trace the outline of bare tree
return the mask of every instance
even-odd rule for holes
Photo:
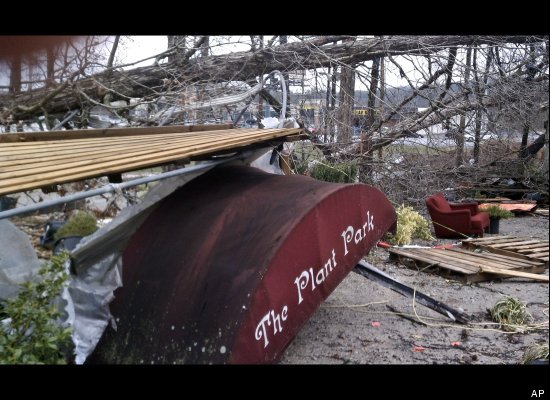
[[[354,99],[355,95],[355,74],[353,66],[345,66],[347,67],[342,67],[340,75],[339,100],[339,104],[337,116],[337,121],[338,137],[340,141],[346,143],[351,141]]]
[[[21,89],[21,55],[19,54],[14,55],[10,61],[10,83],[9,87],[11,93],[16,94],[20,93]]]
[[[277,36],[267,39],[255,35],[242,38],[207,36],[169,36],[167,51],[151,56],[151,66],[137,68],[112,64],[95,58],[91,40],[86,41],[85,48],[61,45],[57,52],[53,76],[49,54],[42,82],[26,83],[22,76],[17,86],[17,71],[12,72],[14,82],[9,86],[29,89],[0,94],[1,123],[22,119],[32,119],[45,114],[58,115],[77,109],[85,116],[90,107],[100,105],[123,116],[139,104],[157,110],[145,119],[133,119],[132,123],[160,124],[186,122],[185,114],[168,114],[178,107],[249,89],[262,76],[278,68],[287,76],[289,72],[304,71],[304,77],[315,77],[315,84],[307,84],[304,93],[289,93],[290,103],[310,102],[310,107],[318,107],[324,138],[311,137],[313,144],[325,155],[334,160],[353,160],[366,168],[360,179],[382,186],[397,200],[422,198],[422,192],[449,187],[467,177],[473,182],[480,182],[492,173],[505,174],[527,182],[538,182],[535,171],[548,171],[547,156],[540,166],[533,154],[542,139],[534,145],[547,119],[548,67],[548,36],[407,36],[353,37],[342,35],[305,37]],[[361,143],[350,145],[353,108],[364,92],[367,98],[366,107],[369,111]],[[264,89],[253,101],[260,113],[265,103],[280,111],[281,97],[272,90]],[[222,113],[241,113],[246,108],[242,104],[239,111],[229,107],[204,110],[201,119],[221,118]],[[223,51],[224,47],[236,40],[249,45],[249,50],[236,52]],[[123,100],[128,105],[119,110],[110,106],[111,100]],[[522,167],[514,171],[502,169],[513,160]],[[423,136],[414,146],[406,144],[415,134]],[[444,141],[454,128],[456,143]],[[468,141],[473,130],[473,145]],[[472,158],[473,166],[463,161]],[[395,187],[384,187],[390,181]]]
[[[466,118],[466,112],[461,112],[458,130],[456,138],[457,145],[456,148],[456,153],[455,164],[457,168],[462,165],[464,161],[464,137]],[[472,49],[469,45],[466,50],[466,63],[464,75],[464,90],[470,91],[468,86],[470,77],[471,61],[471,55]],[[466,100],[468,100],[468,93],[466,96]]]

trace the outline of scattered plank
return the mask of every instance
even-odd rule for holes
[[[524,259],[507,255],[496,254],[489,252],[476,252],[458,248],[444,249],[426,248],[428,249],[416,248],[410,249],[390,248],[389,251],[392,258],[397,258],[401,261],[411,259],[421,267],[429,268],[444,272],[451,277],[467,283],[496,279],[495,274],[482,269],[486,267],[501,271],[517,271],[531,273],[539,273],[544,272],[545,266],[544,261],[532,258]]]
[[[496,197],[494,198],[473,198],[475,199],[472,199],[478,203],[499,203],[503,201],[508,201],[511,199],[507,197]]]
[[[489,252],[501,254],[526,260],[533,260],[543,262],[548,268],[549,254],[549,241],[529,238],[510,236],[498,236],[496,237],[489,237],[477,239],[470,239],[462,240],[462,245],[466,248],[473,248],[482,249]]]
[[[534,210],[537,206],[536,202],[531,203],[485,203],[479,204],[479,208],[482,209],[489,206],[497,206],[502,209],[508,211],[517,213],[522,212],[530,212]]]
[[[509,270],[507,269],[497,268],[486,266],[481,267],[481,272],[485,272],[502,275],[513,277],[521,277],[540,281],[549,282],[549,275],[534,274],[520,271]]]

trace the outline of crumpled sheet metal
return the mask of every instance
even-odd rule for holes
[[[75,360],[76,364],[82,364],[93,350],[110,320],[115,327],[109,308],[109,304],[114,297],[113,291],[122,285],[121,268],[121,255],[133,234],[164,197],[169,195],[178,188],[209,170],[205,169],[190,174],[178,176],[160,182],[149,191],[140,204],[123,209],[108,225],[101,228],[93,234],[83,239],[79,245],[72,253],[73,266],[77,275],[70,281],[69,292],[74,309],[68,314],[74,316],[74,320],[70,321],[73,327],[73,341],[75,345]]]
[[[35,279],[41,264],[31,243],[28,236],[7,220],[0,220],[0,302],[16,296],[19,291],[19,285],[26,281]]]
[[[65,308],[68,318],[66,322],[73,326],[73,342],[75,346],[75,363],[82,364],[93,351],[109,322],[116,329],[116,325],[109,308],[109,304],[114,298],[113,292],[122,285],[122,253],[134,233],[161,201],[176,190],[214,167],[213,166],[161,181],[150,190],[139,204],[125,208],[109,223],[91,235],[84,238],[72,253],[72,266],[76,272],[67,291],[63,293]],[[242,159],[229,162],[234,164],[248,165],[266,153],[267,147],[241,153]]]

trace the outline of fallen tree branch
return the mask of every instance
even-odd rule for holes
[[[118,93],[128,97],[143,97],[147,95],[156,94],[163,88],[163,80],[177,77],[180,82],[186,81],[190,82],[208,79],[213,82],[237,80],[244,81],[282,68],[286,71],[299,70],[331,66],[336,62],[352,65],[382,56],[405,54],[428,54],[437,52],[449,47],[474,44],[524,43],[530,40],[544,41],[544,38],[535,38],[527,36],[396,36],[389,38],[369,38],[338,44],[327,44],[344,36],[331,36],[281,45],[276,47],[190,59],[183,65],[174,62],[166,64],[161,68],[157,65],[137,68],[125,71],[111,70],[75,82],[89,97],[98,98],[96,81]],[[0,95],[0,107],[13,108],[14,103],[20,107],[14,108],[14,118],[19,119],[38,115],[38,109],[26,105],[34,100],[47,96],[47,100],[42,104],[50,113],[62,112],[79,107],[78,96],[68,89],[68,85],[52,93],[43,88],[16,95]]]

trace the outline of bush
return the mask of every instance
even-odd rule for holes
[[[38,275],[41,278],[39,282],[26,282],[21,285],[21,290],[17,297],[8,300],[4,306],[0,308],[0,318],[4,320],[0,322],[0,364],[66,364],[65,356],[71,348],[71,328],[63,328],[57,321],[60,314],[55,304],[56,300],[63,290],[68,278],[64,265],[69,256],[69,252],[63,252],[55,256],[39,270]]]
[[[357,173],[357,166],[353,164],[342,163],[333,165],[316,162],[310,175],[315,179],[328,182],[341,183],[354,183],[356,179]]]
[[[518,299],[507,296],[497,302],[493,308],[489,310],[492,320],[500,324],[501,328],[506,331],[513,332],[526,332],[525,326],[532,318],[528,312],[525,305]]]
[[[89,235],[93,233],[98,229],[97,222],[96,218],[90,214],[86,212],[82,211],[78,211],[72,215],[68,222],[58,229],[54,236],[54,240],[58,240],[61,238],[69,236],[85,236]]]
[[[431,234],[428,221],[417,212],[411,208],[403,204],[396,209],[397,217],[397,227],[395,235],[389,234],[387,236],[387,240],[391,243],[397,245],[407,245],[411,243],[413,237],[426,240],[435,240]]]
[[[549,360],[549,344],[531,344],[526,350],[522,358],[521,363],[523,364],[527,364],[533,361],[538,360]]]

